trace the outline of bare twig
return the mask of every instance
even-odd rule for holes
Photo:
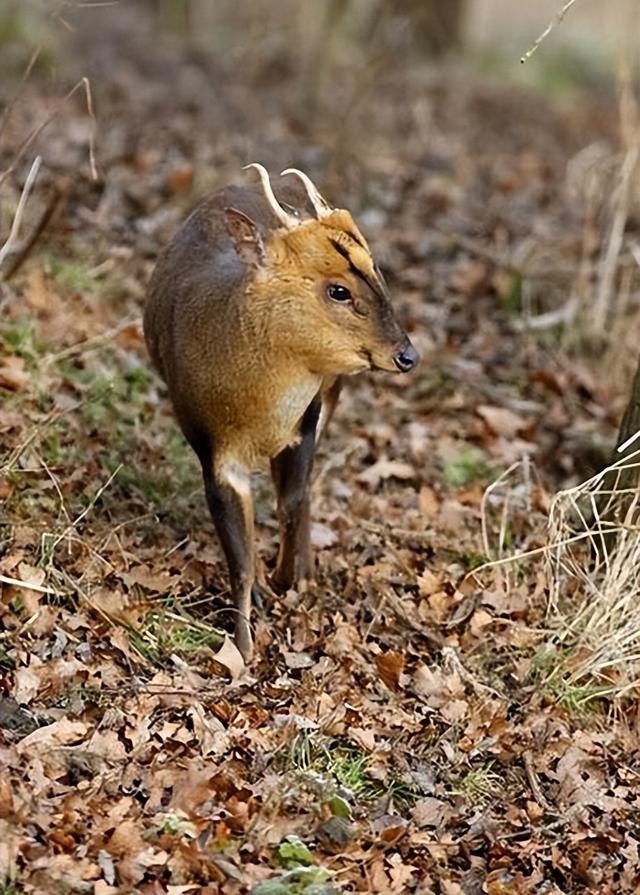
[[[85,339],[57,352],[45,356],[42,361],[42,365],[49,365],[74,356],[81,355],[109,343],[122,332],[129,327],[137,323],[141,325],[141,319],[137,316],[133,316],[126,319],[115,327],[108,330],[95,336]]]
[[[385,593],[384,598],[385,602],[395,615],[398,620],[424,639],[430,646],[436,650],[440,650],[445,640],[438,634],[419,622],[408,608],[404,606],[402,601],[392,589],[388,589]]]
[[[29,256],[48,225],[65,192],[56,186],[32,233],[26,241],[21,249],[17,252],[12,264],[10,264],[4,276],[4,280],[8,281],[17,273]]]
[[[524,64],[536,51],[541,44],[547,37],[563,20],[566,14],[577,0],[566,0],[563,7],[536,40],[527,52],[520,59],[521,64]]]
[[[530,750],[525,750],[522,755],[525,770],[529,784],[535,799],[539,806],[547,813],[558,816],[558,812],[554,808],[547,800],[542,791],[538,777],[533,764],[533,757]]]
[[[40,47],[35,49],[30,58],[24,73],[13,95],[7,104],[0,117],[0,136],[1,136],[14,108],[16,103],[20,96],[23,88],[31,73],[41,51]]]
[[[448,671],[456,672],[463,681],[471,686],[475,693],[482,692],[486,692],[499,699],[505,699],[504,695],[490,686],[484,684],[464,666],[457,652],[453,647],[443,645],[442,650],[443,667]]]
[[[37,156],[32,164],[20,197],[9,235],[5,243],[0,249],[0,268],[12,250],[17,238],[21,222],[29,195],[38,173],[42,161],[40,156]]]
[[[68,522],[71,523],[71,518],[67,510],[66,506],[60,485],[57,479],[43,457],[39,453],[35,452],[36,458],[42,466],[53,485],[58,497],[61,509]]]
[[[95,128],[96,122],[89,79],[84,76],[73,86],[63,98],[59,100],[52,112],[38,125],[29,133],[19,148],[11,164],[4,172],[0,173],[0,187],[13,171],[27,151],[38,137],[56,116],[65,103],[80,90],[84,89],[88,113],[92,121],[92,127],[89,139],[89,157],[92,180],[98,180],[98,174],[95,159]]]
[[[110,485],[121,470],[123,464],[119,464],[107,480],[98,490],[89,503],[84,509],[64,530],[60,535],[55,538],[51,546],[52,551],[56,548],[59,543],[83,520],[95,505],[102,495]]]

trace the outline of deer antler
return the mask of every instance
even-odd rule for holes
[[[325,217],[331,214],[333,210],[319,192],[309,177],[303,172],[297,169],[290,168],[281,172],[281,176],[289,174],[293,174],[300,178],[304,185],[310,200],[319,219]]]
[[[246,169],[253,168],[257,170],[261,180],[265,195],[271,209],[282,225],[289,229],[299,226],[300,221],[295,217],[284,210],[276,198],[272,188],[267,170],[261,164],[253,163],[243,167]]]

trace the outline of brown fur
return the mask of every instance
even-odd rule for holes
[[[296,209],[302,223],[291,231],[280,226],[260,188],[228,188],[196,208],[158,260],[150,285],[144,321],[145,334],[152,359],[167,384],[179,423],[201,460],[210,505],[229,563],[238,617],[236,637],[246,657],[252,651],[248,619],[251,576],[246,569],[252,561],[252,509],[248,475],[271,462],[280,502],[281,546],[275,577],[281,587],[290,586],[297,562],[291,552],[308,553],[308,482],[322,401],[326,395],[323,418],[336,402],[338,377],[371,368],[395,371],[394,356],[409,343],[394,317],[384,285],[363,238],[347,210],[337,210],[317,220],[300,185],[288,183],[278,189],[278,199]],[[325,293],[330,282],[348,286],[353,298],[350,308],[330,300]],[[288,517],[281,508],[288,501],[294,508]],[[290,475],[283,465],[285,461],[294,465]],[[309,574],[307,558],[302,572]]]

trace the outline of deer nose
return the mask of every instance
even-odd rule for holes
[[[394,362],[397,368],[402,372],[408,372],[415,367],[419,359],[419,355],[413,345],[409,342],[394,356]]]

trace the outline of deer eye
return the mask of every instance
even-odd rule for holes
[[[351,301],[352,298],[350,290],[346,287],[337,283],[332,283],[327,288],[327,296],[334,301],[344,303]]]

